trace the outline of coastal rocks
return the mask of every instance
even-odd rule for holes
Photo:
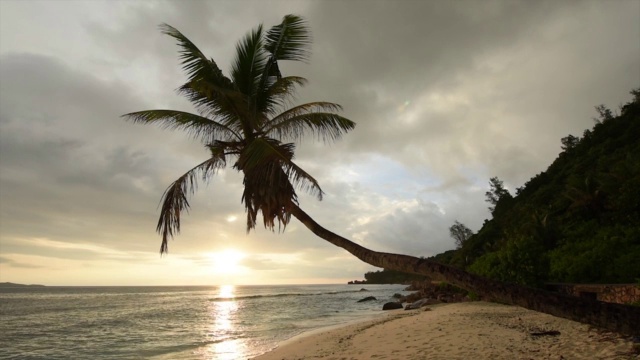
[[[640,304],[640,286],[637,284],[557,284],[552,283],[546,284],[547,290],[554,291],[578,297],[590,297],[605,302],[624,304]]]
[[[469,301],[470,299],[468,292],[445,283],[426,281],[420,282],[416,281],[411,284],[412,285],[404,290],[409,291],[415,291],[414,293],[407,295],[404,301],[407,302],[413,302],[425,298],[432,299],[430,304],[444,302],[451,303],[456,302]]]
[[[428,281],[413,281],[403,290],[408,291],[418,291],[424,289],[426,283],[427,284],[431,282],[427,280]]]
[[[403,307],[402,303],[396,302],[389,302],[384,304],[382,310],[390,310],[399,309],[403,308]]]
[[[368,282],[365,280],[352,280],[354,281],[350,281],[346,284],[352,285],[359,284],[365,284]]]
[[[369,296],[357,301],[359,303],[369,301],[373,301],[378,300],[373,296]]]
[[[425,298],[414,302],[410,304],[406,305],[405,310],[419,309],[420,308],[423,306],[424,306],[428,305],[429,301],[430,300]]]

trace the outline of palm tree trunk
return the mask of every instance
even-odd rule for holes
[[[487,279],[450,266],[441,264],[428,260],[405,255],[372,251],[327,230],[317,223],[299,207],[294,205],[291,213],[317,236],[336,246],[343,248],[359,259],[371,265],[386,269],[423,275],[437,281],[443,281],[478,294],[485,298],[496,302],[516,305],[532,310],[614,331],[628,335],[640,335],[640,307],[603,302],[546,291]]]

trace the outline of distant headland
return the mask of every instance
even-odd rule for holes
[[[0,288],[6,288],[25,287],[45,287],[45,285],[33,284],[20,284],[8,282],[0,282]]]

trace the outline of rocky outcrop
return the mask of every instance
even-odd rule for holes
[[[403,307],[402,303],[396,302],[388,302],[383,305],[383,309],[381,310],[387,310],[402,309]]]
[[[373,296],[369,296],[357,301],[358,303],[370,301],[373,301],[378,300]]]
[[[419,300],[405,306],[405,310],[419,309],[420,307],[428,305],[429,299],[425,298]]]
[[[352,285],[361,284],[367,284],[367,281],[365,280],[352,280],[354,281],[350,281],[346,284]]]
[[[411,291],[416,291],[402,299],[406,302],[414,302],[423,299],[429,299],[430,303],[431,304],[443,302],[455,302],[470,301],[466,291],[455,287],[445,283],[435,283],[431,281],[416,281],[404,290]]]
[[[546,285],[547,289],[574,296],[593,299],[605,302],[624,304],[636,304],[640,303],[640,285],[636,284],[575,284],[551,283]]]

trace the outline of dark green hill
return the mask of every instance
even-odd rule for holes
[[[602,106],[597,107],[601,117],[592,130],[585,130],[581,137],[570,135],[562,139],[563,150],[547,170],[533,177],[513,195],[501,196],[493,208],[492,219],[486,221],[481,229],[464,243],[461,248],[436,255],[434,260],[456,266],[498,280],[536,286],[546,282],[612,283],[627,283],[639,281],[640,277],[640,89],[632,91],[635,99],[622,107],[618,117]]]

